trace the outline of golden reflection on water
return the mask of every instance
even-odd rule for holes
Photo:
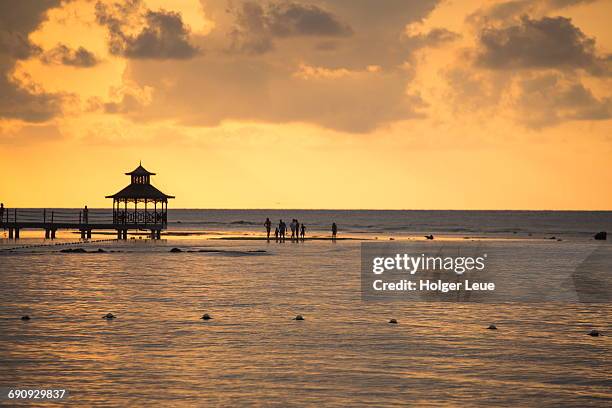
[[[134,242],[91,245],[127,252],[90,254],[25,251],[0,256],[0,337],[3,350],[0,367],[0,386],[44,386],[68,388],[71,402],[87,405],[142,405],[144,400],[170,406],[261,404],[347,406],[351,405],[518,405],[542,403],[549,405],[586,405],[610,402],[610,336],[594,338],[584,335],[592,326],[610,333],[610,305],[559,304],[508,305],[421,303],[362,303],[360,296],[359,267],[359,244],[351,241],[290,243],[198,241],[198,248],[242,250],[265,249],[266,254],[206,253],[168,253],[170,247],[190,244],[185,240],[156,243]],[[111,322],[101,318],[109,311],[119,316]],[[298,312],[307,318],[302,322],[291,320]],[[199,317],[208,312],[214,318],[206,323]],[[386,324],[390,316],[399,320],[399,325]],[[28,313],[33,319],[26,323],[18,319]],[[494,321],[498,331],[484,329]]]

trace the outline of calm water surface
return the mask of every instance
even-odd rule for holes
[[[608,406],[612,403],[611,306],[574,303],[504,304],[411,303],[407,302],[377,303],[361,302],[359,241],[317,241],[278,244],[261,241],[224,241],[187,238],[153,243],[147,240],[85,244],[85,248],[123,251],[113,253],[59,254],[60,246],[24,249],[0,253],[0,386],[67,388],[71,392],[68,401],[59,404],[121,406],[152,404],[163,406],[235,406],[245,404],[289,406],[311,405],[340,406],[406,405],[437,406],[475,405]],[[573,233],[574,238],[558,243],[512,239],[499,244],[511,251],[518,246],[545,245],[561,252],[596,244]],[[186,249],[220,249],[218,253],[168,253],[174,245]],[[595,338],[584,335],[594,327],[607,335]],[[119,316],[112,322],[100,318],[109,311]],[[214,318],[206,323],[198,318],[206,312]],[[28,313],[33,319],[24,323],[18,317]],[[305,322],[291,320],[298,313],[305,316]],[[485,330],[490,323],[496,323],[498,331]],[[398,319],[398,326],[386,323],[390,317]],[[15,243],[1,242],[4,248]]]

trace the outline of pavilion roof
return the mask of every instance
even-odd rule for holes
[[[113,195],[106,196],[106,198],[123,199],[157,199],[159,200],[175,198],[174,196],[166,195],[151,184],[131,184],[126,187]]]
[[[130,172],[124,174],[128,175],[141,176],[151,175],[155,175],[156,173],[149,172],[148,170],[147,170],[140,164],[136,169]]]

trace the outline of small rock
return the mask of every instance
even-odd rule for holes
[[[391,324],[398,324],[397,320],[395,319],[390,319],[388,323]]]
[[[66,248],[68,249],[63,249],[59,251],[62,253],[84,253],[88,252],[84,249],[82,248]]]
[[[300,321],[305,320],[303,316],[302,315],[298,315],[292,320],[298,320]]]
[[[603,231],[599,232],[594,235],[594,239],[597,240],[607,240],[607,233],[606,231]]]
[[[117,317],[111,313],[108,313],[104,316],[103,317],[104,319],[111,320]]]
[[[180,249],[175,247],[176,248],[173,248],[169,251],[172,253],[177,253],[184,252]]]
[[[600,336],[600,333],[596,330],[592,330],[588,333],[587,333],[589,336],[596,337]]]
[[[25,321],[30,320],[30,319],[29,315],[25,315],[21,317],[21,320]]]
[[[497,330],[497,329],[496,325],[492,324],[490,325],[489,325],[487,329],[492,330]]]
[[[209,314],[205,313],[207,314],[202,314],[204,315],[200,318],[203,320],[211,320],[212,318]]]
[[[433,240],[434,238],[435,237],[431,234],[424,237],[429,240]]]

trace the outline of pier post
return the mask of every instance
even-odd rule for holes
[[[156,233],[156,239],[159,239],[157,240],[161,239],[161,230],[157,230]]]
[[[152,229],[151,231],[150,238],[152,239],[156,239],[156,231]]]
[[[13,228],[9,228],[9,239],[13,239],[14,237],[14,232]]]
[[[51,231],[51,238],[52,240],[55,239],[56,235],[56,231],[57,230],[53,229]]]
[[[87,230],[87,235],[86,233],[87,239],[91,239],[92,232],[90,231],[92,230]]]
[[[81,239],[85,239],[86,235],[85,237],[85,230],[82,230],[80,231],[81,235]]]
[[[117,231],[117,238],[118,240],[122,239],[122,232],[119,228]]]
[[[15,239],[19,239],[20,230],[19,228],[15,228]]]
[[[128,233],[127,229],[126,229],[122,231],[122,238],[123,240],[127,240],[127,231]]]
[[[49,229],[45,229],[45,239],[49,239],[50,235],[50,231]]]

